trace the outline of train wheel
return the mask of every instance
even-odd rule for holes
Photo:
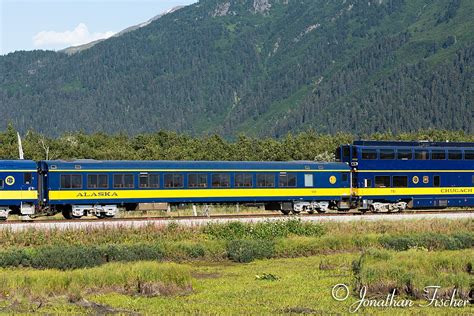
[[[309,214],[313,214],[316,212],[313,210],[307,210],[307,213]]]
[[[321,209],[317,209],[317,212],[321,214],[325,213],[326,211]]]
[[[69,220],[73,219],[72,212],[72,210],[68,208],[66,208],[62,210],[62,214],[64,218]]]
[[[281,212],[285,215],[289,215],[290,213],[290,211],[288,210],[281,210]]]
[[[292,212],[295,216],[296,215],[300,214],[300,211],[292,210]]]

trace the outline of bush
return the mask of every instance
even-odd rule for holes
[[[164,252],[162,246],[159,244],[133,244],[131,245],[112,245],[101,247],[101,251],[107,262],[112,261],[126,261],[149,260],[161,260],[164,256]]]
[[[28,255],[26,251],[22,249],[12,249],[14,250],[0,252],[0,267],[17,266],[25,265],[29,265],[29,259]]]
[[[164,256],[164,252],[160,244],[133,244],[131,245],[86,246],[50,246],[27,250],[16,250],[6,251],[0,254],[0,267],[30,266],[36,268],[51,268],[63,270],[97,266],[110,261],[126,261],[149,260],[161,260]]]
[[[238,222],[232,222],[224,224],[209,224],[203,228],[203,233],[209,236],[213,239],[233,240],[240,239],[257,239],[261,240],[266,239],[284,238],[291,235],[302,236],[309,236],[318,237],[323,235],[326,231],[325,227],[319,223],[304,222],[298,219],[290,219],[292,220],[278,221],[266,221],[253,224]]]
[[[106,262],[105,258],[99,249],[95,247],[74,246],[64,247],[52,246],[54,247],[42,247],[31,253],[29,260],[32,267],[37,268],[47,268],[62,269],[62,270],[96,266]]]
[[[228,258],[236,262],[241,262],[245,263],[250,262],[256,259],[260,259],[269,258],[273,257],[275,253],[275,245],[274,241],[270,240],[251,240],[242,239],[238,240],[233,240],[227,243],[227,250]]]
[[[394,236],[390,235],[381,237],[379,241],[384,248],[391,249],[398,251],[404,251],[413,248],[425,248],[429,250],[454,250],[470,248],[474,246],[474,235],[469,233],[446,234],[424,233],[425,234],[408,235]]]

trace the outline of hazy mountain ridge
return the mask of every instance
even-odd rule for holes
[[[166,15],[144,27],[104,41],[91,48],[71,56],[48,52],[22,52],[0,57],[0,64],[4,70],[0,75],[1,99],[0,114],[21,129],[32,127],[53,134],[76,129],[111,132],[124,130],[132,133],[155,130],[162,128],[199,134],[213,132],[230,135],[242,132],[261,135],[281,135],[287,132],[310,128],[325,132],[347,131],[361,133],[391,130],[395,132],[416,130],[430,127],[473,131],[473,22],[474,4],[470,1],[447,0],[337,1],[243,0],[224,1],[206,0]]]

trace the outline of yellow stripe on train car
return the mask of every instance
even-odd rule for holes
[[[350,188],[286,188],[282,189],[181,189],[133,190],[71,190],[49,191],[49,200],[70,200],[93,199],[146,199],[157,198],[161,199],[168,198],[214,198],[261,197],[298,196],[350,196],[351,193]]]
[[[474,195],[474,187],[434,187],[414,188],[410,188],[404,187],[406,188],[357,188],[352,190],[356,195],[363,196],[383,196],[406,195],[410,196],[421,195]]]
[[[0,193],[0,200],[28,200],[37,199],[38,195],[38,192],[33,190],[31,191],[12,190],[12,191],[5,190],[1,190]]]

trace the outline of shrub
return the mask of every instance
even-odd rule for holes
[[[271,240],[252,240],[241,239],[228,242],[227,247],[227,253],[230,260],[237,262],[250,262],[256,259],[271,258],[275,253],[275,243]]]
[[[396,236],[390,235],[380,237],[379,242],[385,248],[400,251],[404,251],[413,248],[425,248],[429,250],[454,250],[472,248],[474,245],[474,235],[469,233],[446,234],[426,233],[421,234]]]
[[[40,247],[35,249],[6,251],[0,254],[0,267],[19,266],[30,266],[36,268],[51,268],[63,270],[97,266],[110,261],[126,261],[149,260],[161,260],[164,256],[164,252],[160,244],[133,244],[131,245],[86,246],[54,246]]]
[[[214,239],[234,240],[237,239],[267,239],[284,238],[291,235],[302,236],[309,236],[318,237],[324,235],[326,230],[324,226],[318,223],[304,222],[298,219],[290,219],[292,220],[278,221],[268,221],[251,224],[239,222],[232,222],[224,224],[209,224],[203,228],[203,233]]]
[[[39,268],[49,268],[62,269],[62,270],[96,266],[105,262],[105,258],[101,252],[97,247],[71,246],[61,247],[54,246],[50,247],[42,247],[31,253],[29,260],[32,267]]]
[[[11,249],[13,250],[0,252],[0,267],[16,266],[25,265],[29,265],[29,263],[28,256],[26,251],[22,249]]]

